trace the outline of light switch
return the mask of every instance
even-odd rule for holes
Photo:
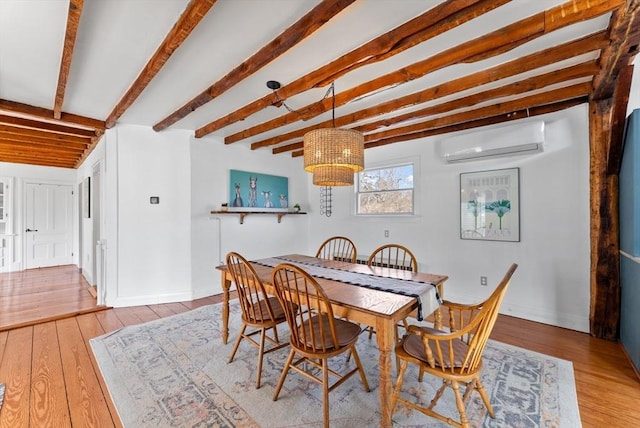
[[[159,204],[159,197],[157,196],[151,196],[150,199],[150,204]]]

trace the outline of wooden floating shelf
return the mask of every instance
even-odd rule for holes
[[[211,215],[238,215],[240,224],[243,224],[244,218],[248,215],[273,215],[277,216],[278,223],[281,223],[282,216],[289,215],[303,215],[307,212],[272,212],[250,211],[245,212],[233,211],[211,211]]]

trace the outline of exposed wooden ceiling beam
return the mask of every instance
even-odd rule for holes
[[[356,0],[323,0],[322,2],[272,41],[263,47],[246,61],[241,64],[215,83],[170,115],[154,125],[153,130],[160,131],[165,129],[180,120],[206,103],[219,96],[281,55],[321,27],[342,10],[351,4]]]
[[[32,128],[35,130],[45,130],[56,133],[66,134],[84,137],[92,137],[95,135],[95,131],[56,124],[56,123],[40,121],[13,116],[4,115],[0,114],[0,124],[11,125],[28,128]]]
[[[432,136],[444,134],[502,123],[555,112],[576,106],[588,102],[588,97],[585,96],[549,104],[513,111],[506,114],[501,114],[442,127],[382,139],[366,143],[364,148],[370,148]]]
[[[6,147],[38,147],[44,149],[48,149],[56,151],[68,152],[73,153],[77,156],[85,150],[86,146],[80,145],[74,145],[57,143],[53,141],[43,140],[45,141],[37,140],[24,140],[18,135],[5,135],[0,131],[0,144],[2,144]]]
[[[29,105],[7,100],[0,99],[0,111],[4,110],[36,117],[49,120],[54,120],[87,128],[96,129],[105,129],[105,123],[106,122],[91,118],[63,112],[59,120],[54,119],[54,111],[43,108]]]
[[[626,68],[639,52],[640,36],[640,0],[627,0],[621,7],[612,14],[609,27],[609,33],[610,44],[603,50],[600,60],[601,72],[594,78],[594,90],[592,96],[592,100],[602,100],[612,96],[616,87],[617,78],[622,69]]]
[[[56,159],[74,161],[77,157],[77,153],[59,151],[54,149],[35,146],[27,146],[15,144],[4,143],[0,143],[0,151],[10,152],[14,155],[23,156],[32,156],[36,157],[43,156],[49,156]]]
[[[606,32],[600,32],[584,38],[528,55],[482,71],[437,85],[415,93],[346,115],[335,119],[335,127],[345,127],[353,123],[422,103],[464,91],[482,85],[494,82],[561,61],[604,47],[608,42],[606,38]],[[331,126],[333,121],[329,120],[251,144],[252,150],[276,144],[301,137],[307,132],[314,129]]]
[[[495,1],[491,0],[473,1],[467,1],[449,0],[429,10],[418,17],[363,45],[320,68],[279,89],[276,93],[271,93],[247,105],[196,130],[195,135],[199,138],[238,121],[243,120],[253,114],[269,106],[278,104],[281,99],[286,99],[315,87],[321,86],[347,72],[379,61],[402,52],[418,43],[425,41],[487,12],[505,3],[505,0]]]
[[[610,100],[611,123],[606,126],[602,126],[602,130],[612,133],[605,138],[597,139],[597,141],[606,143],[607,162],[606,169],[607,174],[617,175],[620,169],[624,142],[624,126],[631,85],[633,67],[631,63],[639,51],[640,37],[640,0],[627,0],[621,7],[612,14],[609,26],[609,45],[604,49],[600,58],[600,72],[594,77],[594,89],[590,99],[595,101],[593,105],[601,106],[603,101]]]
[[[46,166],[66,168],[74,168],[73,162],[65,160],[60,160],[53,158],[50,156],[31,156],[15,155],[7,153],[0,153],[0,162],[16,163],[33,165]]]
[[[106,127],[110,128],[114,126],[118,120],[135,101],[165,64],[174,52],[178,49],[204,17],[217,0],[191,0],[177,22],[174,25],[161,44],[123,97],[117,104],[109,115],[106,121]]]
[[[26,128],[16,126],[0,124],[0,132],[7,134],[19,135],[25,138],[31,138],[47,140],[57,142],[63,142],[76,143],[84,145],[89,144],[92,138],[59,133],[36,129]]]
[[[60,119],[62,114],[62,110],[67,83],[67,79],[70,71],[78,27],[83,6],[83,0],[70,0],[65,37],[64,41],[57,86],[53,110],[55,119]]]
[[[597,70],[597,64],[594,61],[580,64],[527,79],[473,94],[461,98],[392,117],[354,127],[354,129],[364,133],[387,127],[411,120],[432,116],[466,108],[493,100],[497,100],[510,96],[520,95],[560,83],[583,77],[591,77]]]
[[[595,2],[590,0],[574,0],[516,22],[483,36],[446,50],[431,57],[347,90],[335,96],[335,107],[340,106],[359,98],[389,87],[408,82],[445,67],[462,62],[471,62],[501,54],[518,46],[556,30],[590,18],[594,18],[610,11],[620,5],[620,0],[600,0]],[[236,141],[250,137],[298,121],[301,115],[308,119],[330,109],[333,103],[333,99],[325,99],[293,112],[287,113],[279,117],[234,134]],[[198,137],[200,130],[196,130],[196,137]]]
[[[365,143],[365,149],[376,147],[439,135],[502,123],[555,112],[570,108],[588,102],[588,97],[585,96],[549,104],[514,111],[504,114],[476,119],[461,123],[446,126],[438,128],[429,129],[412,133],[395,136]],[[298,150],[291,153],[292,157],[299,157],[304,154],[304,150]]]
[[[591,82],[586,82],[524,97],[514,100],[449,115],[438,118],[365,135],[365,143],[371,141],[388,137],[411,133],[427,129],[438,128],[445,126],[502,114],[509,114],[510,112],[529,108],[533,106],[549,104],[571,99],[577,98],[589,95],[592,87]]]
[[[470,63],[501,54],[559,28],[613,12],[607,30],[457,78],[420,91],[336,118],[334,125],[362,130],[369,147],[463,129],[521,116],[521,112],[543,111],[543,107],[569,105],[589,95],[591,100],[603,95],[612,109],[611,137],[608,141],[608,171],[614,175],[619,165],[623,125],[631,76],[629,63],[637,53],[640,40],[640,0],[564,0],[564,3],[492,32],[427,58],[421,55],[419,62],[336,94],[336,106],[418,78],[453,64]],[[95,119],[63,113],[64,91],[72,62],[73,44],[84,0],[70,0],[68,21],[55,104],[51,110],[0,99],[0,143],[2,151],[12,149],[24,159],[28,148],[33,148],[36,160],[42,161],[44,152],[54,160],[56,151],[64,157],[75,152],[76,157],[70,167],[77,167],[87,158],[103,136],[107,123]],[[283,87],[214,122],[223,127],[226,120],[235,121],[251,115],[251,108],[265,108],[311,88],[325,86],[358,67],[383,60],[505,4],[510,0],[445,0],[419,16]],[[180,18],[108,118],[114,124],[136,100],[165,63],[214,4],[217,0],[191,0]],[[331,100],[327,99],[301,108],[294,114],[283,112],[283,116],[227,136],[224,143],[233,143],[321,113],[331,109]],[[273,52],[273,46],[267,46],[204,91],[201,95],[213,99],[268,62],[267,47]],[[273,146],[273,154],[289,152],[301,153],[301,138],[307,130],[332,125],[332,121],[325,121],[253,143],[250,148]],[[274,56],[280,55],[316,29],[309,26],[294,34],[292,26],[271,42],[281,41]],[[600,73],[592,60],[599,56]],[[343,9],[355,0],[342,0]],[[316,16],[315,25],[320,27],[324,22]],[[554,64],[565,61],[563,70]],[[329,0],[317,0],[321,4],[330,4]],[[438,100],[447,97],[446,104]],[[194,13],[195,20],[187,22]]]
[[[66,147],[79,150],[83,150],[88,147],[88,144],[75,142],[71,142],[64,140],[52,140],[52,139],[36,137],[6,132],[0,131],[0,142],[11,142],[32,143],[35,145],[44,145],[54,147]]]
[[[354,127],[357,131],[368,132],[413,120],[467,108],[490,101],[498,101],[502,98],[517,96],[555,85],[574,80],[593,76],[597,69],[595,62],[590,62],[550,72],[543,75],[484,91],[454,100],[381,120]]]
[[[277,147],[272,149],[272,154],[277,154],[287,152],[287,151],[291,151],[303,149],[303,142],[298,142],[292,143],[280,146]]]
[[[80,157],[76,159],[75,163],[73,167],[78,168],[87,158],[95,148],[102,138],[104,134],[104,130],[96,131],[96,136],[92,138],[91,143]]]
[[[431,9],[424,14],[414,19],[384,35],[380,39],[384,38],[387,43],[392,39],[396,40],[395,44],[387,46],[383,43],[372,42],[378,45],[378,51],[366,58],[366,64],[372,64],[386,59],[473,19],[499,7],[512,0],[454,0],[444,2]],[[348,57],[343,57],[333,62],[336,66],[331,70],[323,70],[329,72],[323,78],[315,82],[313,87],[326,87],[340,77],[362,66],[360,55],[369,49],[363,47],[353,51],[355,59],[350,61]],[[402,36],[403,31],[414,31],[413,34]]]

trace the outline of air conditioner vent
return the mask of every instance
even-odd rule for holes
[[[544,148],[544,121],[536,121],[522,124],[490,129],[456,136],[445,139],[441,142],[440,151],[442,158],[448,163],[452,163],[486,159],[500,157],[532,154],[542,152]]]

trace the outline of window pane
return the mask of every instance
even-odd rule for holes
[[[413,190],[399,190],[395,191],[363,193],[358,194],[358,214],[409,214],[413,213]]]
[[[386,168],[367,170],[359,174],[359,192],[365,192],[385,190],[413,189],[413,164],[390,168]]]
[[[358,185],[356,215],[373,215],[414,214],[414,164],[401,165],[383,168],[369,169],[358,174]]]

